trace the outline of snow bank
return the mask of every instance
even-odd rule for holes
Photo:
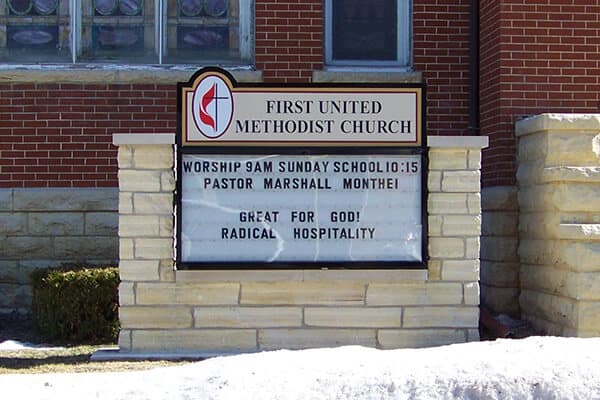
[[[347,347],[298,351],[278,351],[217,358],[185,365],[144,371],[118,373],[22,375],[0,375],[0,385],[4,393],[18,394],[20,398],[59,399],[236,399],[451,399],[600,399],[600,338],[588,339],[576,339],[537,337],[521,340],[504,340],[455,345],[427,349],[379,350],[360,347]]]

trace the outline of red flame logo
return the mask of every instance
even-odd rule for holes
[[[213,128],[213,130],[216,130],[216,125],[215,120],[212,116],[207,113],[207,107],[213,102],[215,97],[216,83],[213,84],[202,96],[201,102],[201,106],[199,112],[200,116],[200,120],[205,124]]]

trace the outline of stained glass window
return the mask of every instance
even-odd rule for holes
[[[201,63],[238,64],[251,62],[252,44],[252,0],[0,0],[0,57],[7,62],[105,62],[162,64]]]
[[[4,21],[5,29],[0,29],[0,56],[3,61],[19,60],[25,62],[37,62],[41,60],[52,62],[66,61],[70,59],[69,38],[70,30],[69,26],[68,1],[52,0],[4,0],[5,5],[0,10],[0,19]]]

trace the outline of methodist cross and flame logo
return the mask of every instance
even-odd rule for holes
[[[233,115],[233,96],[230,87],[220,75],[208,75],[200,81],[194,92],[192,104],[193,104],[193,116],[195,124],[201,134],[210,139],[218,138],[226,132],[231,123]]]

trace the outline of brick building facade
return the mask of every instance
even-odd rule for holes
[[[331,34],[333,0],[253,0],[252,5],[250,58],[224,64],[239,80],[286,83],[335,82],[423,82],[427,89],[427,136],[488,135],[491,145],[484,151],[482,176],[483,194],[482,282],[483,302],[496,311],[519,314],[518,204],[516,198],[517,149],[514,124],[521,118],[541,113],[597,113],[600,99],[600,5],[597,1],[571,0],[518,1],[514,0],[420,0],[391,2],[400,10],[406,6],[411,20],[409,38],[398,33],[397,46],[405,45],[409,62],[381,63],[337,63],[331,56]],[[3,38],[7,55],[0,69],[0,237],[4,238],[0,247],[0,311],[27,310],[29,294],[26,284],[26,272],[39,266],[83,259],[94,262],[108,262],[118,258],[116,217],[117,203],[117,150],[112,144],[113,133],[173,133],[176,128],[176,82],[187,81],[193,72],[203,66],[216,63],[199,59],[192,63],[108,63],[103,59],[45,63],[42,59],[35,63],[10,58],[10,39]],[[2,23],[8,26],[14,13],[6,8],[10,1],[2,1]],[[396,19],[399,33],[402,27],[399,10]],[[169,13],[175,2],[163,2]],[[244,18],[241,5],[235,18]]]

